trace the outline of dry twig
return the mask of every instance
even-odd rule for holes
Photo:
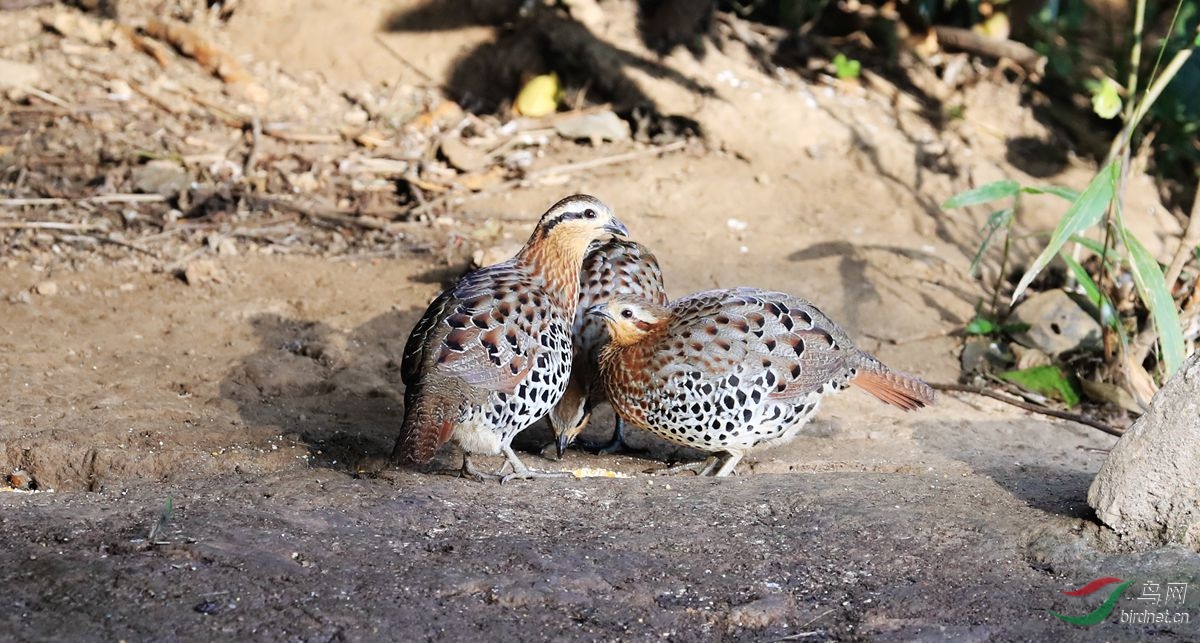
[[[1003,58],[1011,60],[1016,63],[1035,80],[1044,77],[1047,59],[1035,50],[1019,42],[985,37],[968,29],[944,26],[934,26],[939,43],[947,47],[998,59]]]
[[[1033,404],[1001,394],[993,390],[976,386],[940,383],[930,384],[935,390],[972,393],[992,398],[1029,411],[1071,421],[1093,427],[1111,435],[1119,437],[1125,434],[1123,430],[1083,415],[1063,411]]]

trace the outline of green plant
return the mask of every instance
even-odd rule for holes
[[[851,80],[859,78],[861,71],[861,62],[857,60],[848,58],[842,53],[838,53],[832,61],[835,69],[835,73],[838,79],[843,80]]]
[[[1133,352],[1136,363],[1145,358],[1127,344],[1113,308],[1103,291],[1110,270],[1127,268],[1134,281],[1138,295],[1149,312],[1152,334],[1157,340],[1163,379],[1169,377],[1184,362],[1184,342],[1177,306],[1170,291],[1182,265],[1178,252],[1166,275],[1143,244],[1125,225],[1122,206],[1123,185],[1129,169],[1133,135],[1153,104],[1200,45],[1200,23],[1194,30],[1190,43],[1176,52],[1160,74],[1154,75],[1144,94],[1137,96],[1142,22],[1146,0],[1139,0],[1134,28],[1134,44],[1131,48],[1130,76],[1126,85],[1129,99],[1124,104],[1122,129],[1112,144],[1108,158],[1082,193],[1076,194],[1060,189],[1023,188],[1013,181],[1000,181],[958,194],[942,205],[947,208],[979,204],[1003,198],[1013,198],[1013,207],[996,211],[989,218],[983,243],[971,267],[973,273],[998,228],[1005,228],[1006,247],[1015,211],[1019,211],[1021,194],[1036,191],[1052,193],[1071,201],[1046,245],[1016,285],[1010,301],[1016,302],[1040,272],[1057,256],[1061,256],[1091,302],[1095,305],[1106,328],[1117,331],[1124,352]],[[1090,247],[1101,257],[1099,277],[1094,279],[1063,248],[1070,241],[1082,243],[1082,233],[1098,225],[1103,225],[1105,243]],[[1184,258],[1190,254],[1200,227],[1195,220],[1200,213],[1195,213],[1179,249]],[[1114,106],[1113,95],[1098,99],[1097,111],[1110,111]],[[1114,84],[1110,89],[1099,88],[1100,94],[1117,92]],[[1001,274],[1007,261],[1006,249]],[[992,296],[1000,289],[998,281]]]

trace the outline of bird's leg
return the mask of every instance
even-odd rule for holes
[[[709,474],[715,467],[719,460],[719,455],[712,455],[702,461],[695,461],[650,471],[656,475],[671,475],[687,471],[696,471],[701,476]]]
[[[501,485],[513,479],[559,478],[566,477],[570,477],[572,474],[566,471],[541,471],[528,468],[516,455],[510,445],[504,445],[501,449],[506,458],[506,463],[512,466],[514,472],[500,478]]]
[[[581,440],[577,440],[580,448],[585,451],[590,453],[607,455],[623,451],[628,451],[632,450],[625,441],[624,434],[624,421],[618,416],[616,416],[613,437],[606,443],[600,443]]]
[[[711,470],[715,468],[715,462],[703,472],[699,475],[711,475],[714,477],[725,477],[730,475],[734,470],[735,466],[739,463],[743,456],[741,453],[737,453],[727,452],[726,458],[719,468],[714,474]]]
[[[435,472],[444,475],[455,475],[459,477],[467,477],[477,482],[481,482],[487,480],[500,480],[500,474],[492,474],[476,469],[474,464],[470,463],[470,452],[462,451],[462,469],[442,469]]]

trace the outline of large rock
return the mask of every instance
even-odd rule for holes
[[[1023,345],[1036,348],[1051,356],[1074,350],[1098,348],[1101,344],[1101,325],[1063,290],[1051,290],[1031,296],[1014,310],[1010,320],[1030,325],[1028,330],[1014,335],[1015,339]]]
[[[1200,552],[1200,351],[1191,357],[1154,397],[1148,410],[1118,442],[1101,468],[1089,491],[1088,501],[1103,522],[1128,539],[1138,543],[1158,544],[1181,542]]]

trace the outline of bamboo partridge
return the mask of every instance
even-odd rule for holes
[[[603,318],[613,339],[600,356],[601,379],[610,403],[624,420],[674,443],[725,456],[714,475],[727,476],[747,451],[756,446],[788,442],[813,415],[822,396],[853,384],[889,404],[908,410],[934,403],[934,391],[921,380],[891,369],[855,346],[844,332],[810,302],[783,293],[741,288],[697,293],[665,306],[621,295],[591,308],[588,313]],[[702,474],[712,473],[721,457],[714,457]]]
[[[573,355],[571,329],[578,300],[580,267],[591,243],[608,234],[627,234],[626,228],[603,203],[591,196],[577,195],[560,200],[543,215],[525,246],[512,259],[468,273],[453,287],[442,293],[429,307],[413,329],[404,351],[400,375],[406,387],[404,423],[392,456],[416,463],[428,463],[440,446],[452,439],[463,448],[463,473],[479,478],[486,477],[470,463],[470,454],[504,454],[514,472],[502,479],[548,475],[528,469],[510,448],[513,437],[545,415],[557,403],[566,388]]]
[[[562,398],[549,415],[559,457],[586,426],[594,407],[606,401],[603,387],[599,385],[598,359],[601,349],[609,342],[609,334],[602,319],[587,314],[588,309],[617,295],[631,295],[661,305],[667,304],[662,275],[655,255],[647,248],[633,241],[614,239],[594,247],[585,259],[580,277],[581,291],[573,327],[574,357],[569,384]],[[585,445],[584,449],[607,453],[615,452],[624,445],[622,419],[616,416],[613,438],[606,445]]]

